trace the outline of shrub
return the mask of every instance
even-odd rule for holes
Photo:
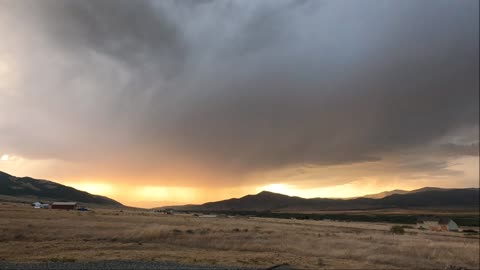
[[[208,228],[203,228],[196,231],[200,232],[199,233],[203,235],[209,233],[211,230]]]
[[[26,237],[25,235],[21,233],[18,233],[14,235],[14,239],[17,240],[21,240],[26,238]]]
[[[405,232],[404,228],[401,226],[395,225],[391,227],[390,232],[394,234],[404,234]]]

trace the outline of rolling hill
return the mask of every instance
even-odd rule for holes
[[[371,194],[363,196],[361,197],[363,198],[380,199],[391,195],[398,194],[405,194],[409,193],[409,191],[396,189],[397,190],[386,191],[374,194]]]
[[[74,188],[59,184],[51,181],[35,179],[28,177],[16,177],[0,171],[0,195],[11,198],[15,198],[20,200],[24,197],[26,202],[33,199],[38,200],[51,201],[55,200],[60,201],[73,201],[90,204],[95,204],[109,206],[122,206],[122,204],[114,200],[104,196],[90,194],[90,193],[78,190]]]
[[[442,190],[444,191],[449,189],[445,189],[434,187],[425,187],[418,189],[409,191],[405,190],[401,190],[397,189],[396,190],[386,191],[374,194],[370,194],[368,195],[362,196],[362,198],[381,199],[391,195],[400,194],[409,194],[419,192],[429,191],[436,190],[440,191]]]
[[[399,208],[428,208],[451,209],[479,209],[479,188],[453,189],[429,188],[423,188],[423,189],[417,190],[403,194],[393,194],[379,199],[367,198],[343,199],[336,199],[314,198],[310,199],[295,197],[264,191],[254,195],[248,195],[243,197],[207,203],[200,205],[177,206],[169,207],[180,210],[215,211],[310,211],[333,210],[361,210],[376,209]]]

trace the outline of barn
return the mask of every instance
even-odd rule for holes
[[[75,202],[53,202],[51,206],[52,209],[72,210],[75,210],[77,207],[77,203]]]

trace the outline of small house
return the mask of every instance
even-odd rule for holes
[[[417,221],[417,227],[420,229],[428,229],[434,231],[457,231],[459,230],[458,226],[454,221],[449,218],[441,217],[443,218],[422,218]]]
[[[459,228],[457,224],[452,220],[448,218],[441,218],[438,223],[439,223],[440,226],[442,231],[459,231]]]
[[[75,210],[77,207],[77,203],[75,202],[53,202],[51,206],[52,209],[72,210]]]

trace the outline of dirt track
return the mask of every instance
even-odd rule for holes
[[[255,268],[245,268],[217,266],[201,266],[185,265],[168,262],[130,261],[100,261],[96,262],[56,262],[34,263],[10,263],[0,262],[0,269],[5,270],[9,269],[30,270],[37,269],[41,270],[46,269],[51,269],[80,270],[84,270],[88,269],[97,270],[105,270],[110,269],[114,270],[118,269],[127,270],[198,270],[206,270],[210,269],[215,270],[251,270]],[[291,269],[289,268],[274,268],[277,269]]]

